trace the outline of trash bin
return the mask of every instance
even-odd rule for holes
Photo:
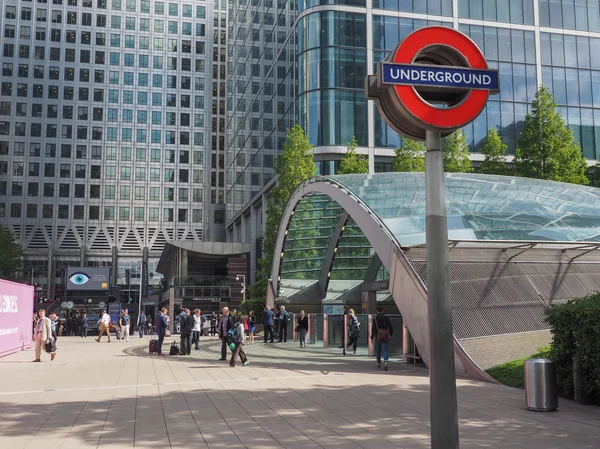
[[[527,409],[535,411],[556,411],[558,406],[557,382],[556,371],[556,363],[546,359],[535,359],[530,359],[525,362],[525,383],[526,403]]]

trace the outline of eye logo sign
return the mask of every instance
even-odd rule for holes
[[[69,281],[78,286],[81,286],[87,283],[90,279],[89,275],[83,272],[79,272],[72,274],[69,279]]]
[[[103,291],[108,290],[109,286],[110,276],[109,268],[103,267],[68,267],[66,275],[66,284],[67,290],[94,291]]]
[[[478,116],[486,105],[489,95],[500,91],[498,70],[489,69],[483,53],[470,38],[462,33],[446,27],[435,26],[420,29],[407,36],[385,60],[379,63],[376,75],[368,75],[365,80],[366,99],[374,100],[382,116],[393,129],[402,135],[415,140],[425,140],[426,130],[435,131],[446,135],[468,124]]]

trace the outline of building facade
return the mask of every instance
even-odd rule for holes
[[[492,97],[482,114],[465,129],[473,160],[482,160],[481,148],[488,129],[497,128],[512,155],[538,86],[544,85],[553,92],[564,116],[591,165],[600,155],[600,60],[594,56],[600,48],[600,17],[598,0],[340,0],[333,1],[303,0],[296,2],[281,0],[232,0],[230,4],[230,35],[229,64],[232,74],[228,100],[228,172],[227,211],[228,241],[255,241],[262,233],[264,194],[273,176],[273,158],[281,148],[286,129],[297,123],[303,127],[313,145],[319,174],[334,174],[352,136],[356,137],[359,147],[357,152],[368,155],[371,172],[390,171],[395,148],[399,147],[399,137],[381,118],[374,104],[364,99],[364,76],[375,73],[376,66],[403,38],[416,29],[433,25],[452,27],[469,35],[483,51],[491,67],[500,71],[501,94]]]
[[[60,272],[66,266],[112,266],[114,283],[125,284],[125,269],[130,269],[134,291],[138,289],[143,257],[149,261],[150,284],[158,284],[156,265],[166,241],[177,239],[195,241],[224,239],[224,174],[223,170],[225,97],[227,12],[225,1],[85,0],[0,0],[0,44],[2,71],[0,90],[0,224],[8,228],[23,246],[26,272],[31,274],[41,296],[59,296]]]

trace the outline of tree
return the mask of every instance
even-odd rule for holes
[[[262,242],[262,252],[264,257],[259,261],[259,268],[257,272],[257,282],[248,289],[252,299],[264,299],[266,295],[267,283],[271,272],[278,231],[284,210],[288,201],[300,183],[316,175],[316,166],[313,159],[313,150],[302,128],[297,125],[287,131],[286,141],[283,146],[283,152],[276,159],[275,172],[278,177],[277,185],[271,189],[268,195],[266,215],[265,232]]]
[[[549,90],[542,86],[536,94],[531,106],[531,113],[526,115],[523,130],[519,137],[518,146],[515,156],[515,167],[518,175],[532,178],[545,179],[578,184],[588,184],[589,181],[585,174],[587,168],[587,164],[579,146],[557,107],[556,100]]]
[[[426,149],[424,143],[401,137],[400,138],[400,147],[395,149],[396,156],[393,161],[393,166],[392,170],[395,172],[423,172],[425,169],[425,153]]]
[[[482,154],[486,156],[480,167],[481,173],[500,175],[505,175],[509,173],[509,169],[506,165],[506,159],[507,145],[503,143],[495,128],[490,128],[486,137],[482,151]]]
[[[462,130],[458,130],[442,139],[441,145],[444,161],[444,172],[468,173],[473,171],[473,167],[470,158],[470,154],[466,138],[466,136]]]
[[[21,281],[21,267],[22,269],[21,255],[22,251],[21,246],[16,243],[12,234],[2,226],[0,226],[0,253],[2,256],[0,259],[0,278],[15,281]]]
[[[340,166],[337,174],[353,174],[368,173],[369,169],[368,158],[362,155],[357,155],[356,150],[358,144],[356,139],[353,135],[352,141],[347,144],[347,151],[340,161]]]

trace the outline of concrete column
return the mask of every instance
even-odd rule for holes
[[[181,272],[180,276],[188,276],[188,251],[183,249],[180,249],[181,259],[181,263],[180,272]]]
[[[51,245],[48,250],[48,265],[47,288],[47,292],[46,297],[51,300],[53,300],[55,296],[54,287],[55,280],[54,265],[54,255],[53,248]]]

